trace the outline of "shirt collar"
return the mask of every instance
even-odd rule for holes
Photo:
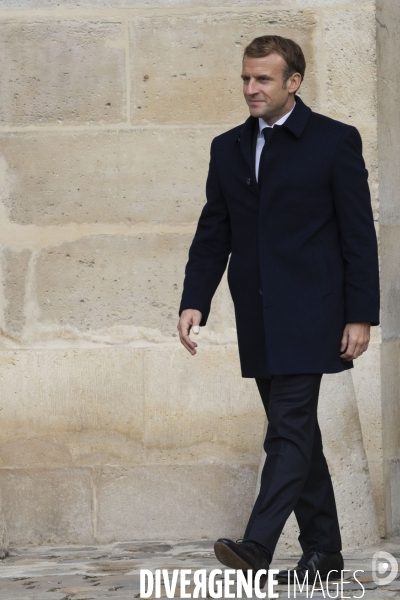
[[[259,123],[259,131],[258,135],[261,136],[262,134],[263,129],[267,127],[272,127],[275,125],[282,125],[290,115],[294,109],[296,105],[296,100],[291,110],[282,117],[275,123],[271,126],[269,125],[261,118],[258,119]]]

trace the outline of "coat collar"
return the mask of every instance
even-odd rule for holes
[[[297,95],[296,98],[296,104],[291,114],[283,124],[282,127],[286,127],[295,137],[300,138],[306,126],[312,111]],[[251,170],[253,169],[252,146],[251,142],[253,127],[256,127],[256,121],[258,124],[258,118],[250,116],[243,125],[240,131],[237,139],[240,143],[241,148],[243,155]]]
[[[296,96],[296,105],[287,120],[283,123],[282,127],[286,127],[290,131],[298,138],[301,136],[305,128],[310,117],[312,111],[308,106],[304,104],[300,97]]]

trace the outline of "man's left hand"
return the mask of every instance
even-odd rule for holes
[[[357,358],[367,350],[370,338],[370,322],[350,322],[352,323],[347,323],[343,333],[340,350],[342,353],[340,356],[341,360],[350,361]]]

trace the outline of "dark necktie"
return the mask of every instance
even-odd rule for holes
[[[260,157],[258,175],[258,185],[261,190],[262,178],[264,169],[265,157],[267,150],[273,131],[273,127],[266,127],[263,129],[263,133],[265,141]]]

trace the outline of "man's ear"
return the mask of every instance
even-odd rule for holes
[[[295,73],[289,78],[289,82],[288,91],[291,93],[295,93],[299,88],[301,84],[302,80],[300,73]]]

